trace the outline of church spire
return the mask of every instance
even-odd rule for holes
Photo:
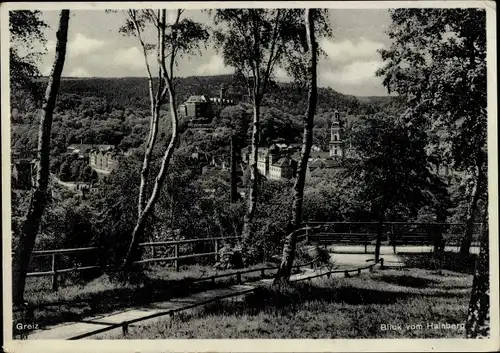
[[[337,158],[343,158],[343,129],[341,125],[340,118],[340,112],[336,109],[333,114],[332,118],[331,131],[331,137],[329,146],[330,148],[330,157]]]

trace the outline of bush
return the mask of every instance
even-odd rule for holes
[[[219,252],[219,261],[213,267],[218,270],[235,269],[239,269],[244,267],[242,253],[241,249],[237,246],[233,247],[228,246],[224,246]]]

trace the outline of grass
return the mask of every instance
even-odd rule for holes
[[[440,270],[452,271],[469,274],[473,274],[474,272],[477,255],[475,254],[471,254],[462,260],[456,252],[443,252],[441,256],[439,256],[433,252],[429,252],[427,253],[400,253],[399,256],[401,257],[408,267],[441,271]]]
[[[132,283],[123,283],[113,280],[105,274],[86,283],[80,283],[69,278],[64,279],[58,291],[52,291],[51,282],[49,277],[35,278],[28,278],[25,297],[35,309],[31,318],[29,313],[17,311],[13,313],[14,322],[36,322],[42,327],[70,321],[76,321],[93,315],[113,312],[120,309],[138,306],[153,302],[162,301],[210,289],[224,287],[235,282],[235,277],[221,278],[214,281],[203,281],[194,283],[190,280],[208,277],[213,275],[233,273],[235,270],[218,271],[209,266],[194,266],[183,266],[178,273],[170,268],[158,266],[149,268],[142,280]],[[243,280],[249,280],[259,278],[260,272],[241,275]],[[266,263],[253,266],[248,268],[272,267],[271,263]]]
[[[439,329],[427,327],[430,323],[460,324],[465,322],[472,279],[471,275],[446,270],[440,271],[426,269],[413,268],[400,270],[387,269],[361,275],[357,277],[315,280],[311,283],[297,283],[280,290],[270,287],[260,287],[240,301],[223,301],[177,314],[174,318],[166,318],[153,324],[130,328],[126,339],[148,339],[195,338],[199,339],[246,338],[383,338],[451,338],[464,337],[463,328]],[[383,330],[384,323],[393,325],[394,330]],[[106,338],[124,338],[121,334],[110,334]]]

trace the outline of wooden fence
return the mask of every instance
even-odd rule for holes
[[[144,263],[167,262],[173,262],[175,270],[179,271],[179,260],[186,259],[207,257],[214,256],[215,263],[217,262],[221,243],[225,241],[239,239],[240,237],[232,236],[234,237],[217,237],[196,239],[192,239],[173,241],[152,242],[142,243],[139,244],[140,247],[149,247],[154,248],[162,246],[163,247],[172,247],[174,250],[174,256],[157,258],[157,257],[150,258],[137,261],[137,263]],[[210,252],[180,255],[180,245],[184,244],[201,243],[206,243],[208,242],[213,242],[213,251]]]
[[[384,222],[382,225],[382,241],[387,242],[393,246],[395,253],[397,246],[422,245],[433,245],[439,234],[442,238],[446,246],[458,246],[462,238],[465,231],[465,223],[435,223],[413,222]],[[306,232],[307,237],[322,243],[358,245],[364,245],[366,253],[367,249],[367,245],[374,244],[379,225],[377,222],[312,222],[305,223],[305,228],[311,229]],[[479,241],[479,236],[483,227],[483,223],[474,223],[473,245],[477,245]]]
[[[368,245],[374,243],[378,222],[306,222],[305,226],[295,231],[299,241],[305,239],[308,244],[313,241],[332,244],[337,243],[363,245],[366,253]],[[223,242],[236,240],[240,237],[219,237],[140,243],[140,247],[153,249],[160,247],[173,249],[173,256],[166,256],[146,258],[136,261],[140,264],[163,263],[173,263],[174,269],[179,272],[179,264],[180,260],[211,257],[217,262],[220,248]],[[463,223],[435,223],[385,222],[384,227],[384,237],[389,240],[396,253],[396,245],[431,245],[436,231],[441,231],[445,239],[461,238],[461,233],[442,232],[452,226],[465,227]],[[59,285],[59,275],[68,273],[97,269],[101,268],[97,263],[81,266],[78,261],[74,261],[74,266],[61,269],[57,268],[57,257],[63,255],[89,253],[98,251],[98,247],[87,247],[83,248],[33,251],[32,257],[51,257],[51,269],[47,271],[29,272],[26,277],[39,277],[48,276],[52,277],[52,289],[57,292]],[[197,253],[181,254],[181,245],[186,244],[197,244],[213,243],[212,251]],[[482,230],[482,224],[477,222],[476,227]]]
[[[147,264],[160,262],[165,263],[173,263],[176,271],[179,271],[179,260],[208,257],[212,255],[217,262],[221,243],[225,241],[238,239],[240,237],[214,237],[212,238],[205,238],[184,240],[142,243],[138,245],[143,248],[152,247],[172,247],[174,250],[174,256],[166,257],[156,257],[143,259],[135,262],[141,264]],[[83,248],[62,249],[52,250],[41,250],[33,251],[32,258],[39,257],[47,257],[51,258],[51,269],[48,271],[27,272],[27,277],[43,277],[50,276],[52,279],[52,290],[57,291],[59,287],[59,275],[72,272],[76,272],[102,268],[97,264],[86,266],[80,266],[78,261],[74,261],[74,266],[61,269],[57,268],[57,257],[63,255],[88,253],[92,252],[96,252],[100,249],[96,247],[87,247]],[[213,242],[213,251],[204,253],[184,254],[180,254],[180,245],[184,244],[201,243],[208,243]]]
[[[173,316],[179,312],[198,307],[233,297],[237,297],[254,292],[256,288],[252,288],[248,289],[244,289],[235,293],[226,294],[206,299],[201,301],[186,305],[180,308],[170,309],[135,319],[129,320],[114,324],[110,324],[106,327],[74,336],[68,339],[71,340],[76,340],[86,338],[93,336],[116,329],[121,329],[124,336],[128,334],[128,329],[132,324],[168,315]],[[330,270],[312,275],[291,280],[291,282],[297,282],[306,280],[310,281],[315,278],[326,276],[330,278],[332,274],[343,273],[345,277],[349,277],[353,274],[360,275],[365,270],[373,271],[375,266],[378,264],[382,270],[384,267],[384,259],[380,258],[378,261],[363,267],[347,270]],[[241,279],[241,274],[266,270],[277,270],[277,266],[272,268],[265,268],[239,271],[235,272],[238,279]],[[311,262],[294,266],[297,271],[302,267],[312,265],[317,261],[311,261]],[[241,284],[241,280],[237,281]]]

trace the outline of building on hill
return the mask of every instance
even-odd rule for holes
[[[297,168],[297,164],[290,156],[286,156],[281,158],[275,163],[274,163],[269,166],[269,179],[273,180],[292,179],[295,175]]]
[[[208,98],[204,95],[193,95],[185,102],[179,106],[179,113],[180,117],[189,117],[191,124],[209,124],[215,116],[219,117],[222,110],[227,107],[236,104],[235,100],[226,98],[225,95],[226,91],[223,85],[220,91],[219,97]]]
[[[89,156],[89,154],[91,150],[96,149],[105,149],[112,148],[116,147],[114,145],[100,144],[70,144],[67,148],[67,152],[69,153],[73,153],[78,154],[78,157],[82,159],[90,157]]]
[[[260,174],[269,179],[275,180],[290,179],[294,177],[297,169],[297,162],[291,156],[296,150],[290,146],[280,148],[275,143],[268,148],[266,147],[260,147],[258,151],[258,157],[257,168]]]
[[[235,105],[236,104],[235,100],[226,98],[226,90],[224,85],[222,85],[220,91],[219,97],[214,97],[210,98],[210,101],[212,105],[212,109],[214,114],[216,117],[220,117],[220,114],[223,109],[229,106]]]
[[[198,123],[209,123],[212,119],[214,115],[211,103],[209,99],[204,95],[193,95],[184,103],[179,106],[179,112],[181,116],[191,118],[191,121]]]
[[[98,173],[106,175],[110,173],[118,166],[120,158],[123,156],[123,152],[112,145],[104,148],[96,148],[92,149],[89,153],[89,162],[91,167]]]

